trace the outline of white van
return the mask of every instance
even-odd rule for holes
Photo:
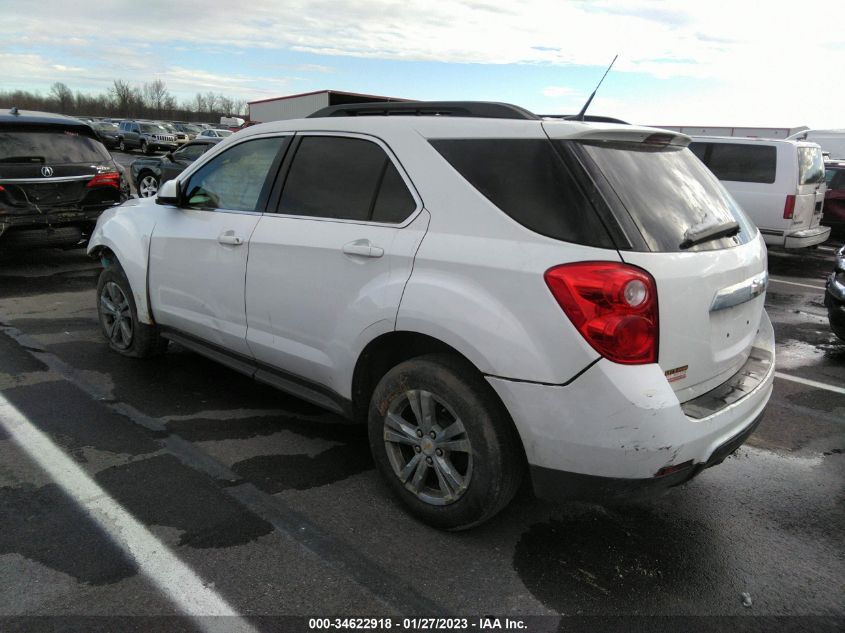
[[[822,152],[819,145],[811,142],[783,140],[725,137],[692,136],[693,140],[689,147],[719,179],[759,229],[767,245],[788,248],[803,248],[819,244],[827,240],[831,228],[820,225],[826,188]]]
[[[829,159],[836,160],[840,160],[845,159],[845,129],[837,130],[806,130],[790,136],[787,140],[801,140],[813,142],[820,145],[823,154],[827,154]]]

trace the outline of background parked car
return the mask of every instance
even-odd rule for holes
[[[191,140],[188,135],[184,132],[177,129],[175,125],[169,122],[161,121],[157,123],[166,129],[170,133],[174,135],[176,139],[176,144],[180,147]]]
[[[825,162],[825,175],[827,186],[823,211],[822,223],[832,228],[832,232],[840,234],[845,232],[845,161]]]
[[[805,248],[825,242],[831,229],[820,225],[825,194],[824,164],[820,147],[816,143],[775,139],[694,136],[689,148],[716,176],[760,230],[767,245],[788,248]]]
[[[100,141],[109,149],[114,149],[118,147],[119,141],[119,128],[118,124],[104,121],[96,121],[90,124],[96,133]]]
[[[186,134],[189,140],[194,140],[196,137],[204,128],[198,125],[190,123],[180,122],[172,122],[174,127],[181,132]]]
[[[114,161],[89,124],[74,118],[38,112],[12,110],[0,113],[0,247],[70,246],[84,242],[93,229],[97,219],[103,211],[121,201],[120,172]]]
[[[134,149],[138,149],[149,155],[156,150],[170,151],[177,148],[176,136],[168,131],[165,127],[157,123],[146,121],[125,120],[120,123],[118,137],[118,146],[121,151],[128,151]]]
[[[198,138],[216,138],[221,139],[231,135],[233,132],[229,130],[219,129],[204,129],[198,136]]]
[[[845,341],[845,245],[839,249],[836,255],[836,264],[834,272],[831,273],[826,283],[826,290],[824,303],[828,310],[828,314],[830,325],[832,330],[841,340]]]
[[[130,175],[140,197],[150,197],[155,196],[161,184],[173,178],[181,172],[209,149],[222,140],[218,138],[201,139],[186,144],[179,149],[161,156],[140,158],[132,162],[130,166]]]

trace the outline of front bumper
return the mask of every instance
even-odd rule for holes
[[[729,382],[750,371],[758,372],[753,384],[744,381],[743,395],[737,399],[724,397],[721,405],[716,404],[721,386],[691,402],[711,407],[712,413],[701,407],[694,411],[687,402],[682,406],[658,365],[624,366],[602,359],[567,386],[552,386],[487,377],[511,414],[521,436],[538,496],[570,499],[588,489],[600,495],[621,487],[623,492],[646,488],[663,488],[685,481],[704,468],[724,459],[723,450],[738,438],[743,442],[759,421],[771,394],[774,375],[774,332],[765,311],[753,346],[771,359],[764,369],[743,367]],[[562,488],[562,479],[581,482],[570,489]]]

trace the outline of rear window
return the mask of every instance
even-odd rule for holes
[[[57,164],[80,163],[98,163],[110,161],[110,155],[100,142],[75,131],[58,128],[50,130],[0,130],[0,163],[36,163]]]
[[[822,152],[820,148],[810,147],[798,147],[799,169],[799,185],[823,183],[825,177],[825,172]]]
[[[624,209],[620,210],[612,201],[608,201],[616,212],[627,212],[633,220],[650,250],[661,252],[680,251],[688,229],[706,223],[720,224],[736,220],[740,227],[739,233],[732,237],[724,237],[701,243],[686,249],[690,251],[723,249],[746,243],[756,235],[756,230],[732,198],[710,171],[685,148],[675,146],[657,147],[631,143],[592,143],[582,142],[573,145],[580,147],[588,160],[592,161],[606,178]]]
[[[543,235],[565,241],[606,248],[613,248],[613,243],[590,202],[549,141],[540,139],[450,139],[430,141],[433,147],[477,190],[501,210],[523,226]]]
[[[714,173],[719,180],[738,182],[761,183],[774,183],[776,178],[777,148],[772,145],[761,145],[734,143],[702,142],[692,142],[688,148]]]

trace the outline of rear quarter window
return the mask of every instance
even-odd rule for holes
[[[587,197],[550,142],[542,139],[446,139],[430,141],[431,145],[477,190],[503,212],[525,227],[540,234],[564,241],[605,248],[614,248],[613,242]]]
[[[777,148],[772,145],[760,145],[736,143],[702,142],[694,142],[689,145],[691,151],[708,167],[719,180],[737,182],[762,183],[774,184],[776,177],[777,155]]]
[[[810,147],[798,147],[799,171],[799,185],[821,183],[825,178],[825,172],[822,152],[820,148]]]

